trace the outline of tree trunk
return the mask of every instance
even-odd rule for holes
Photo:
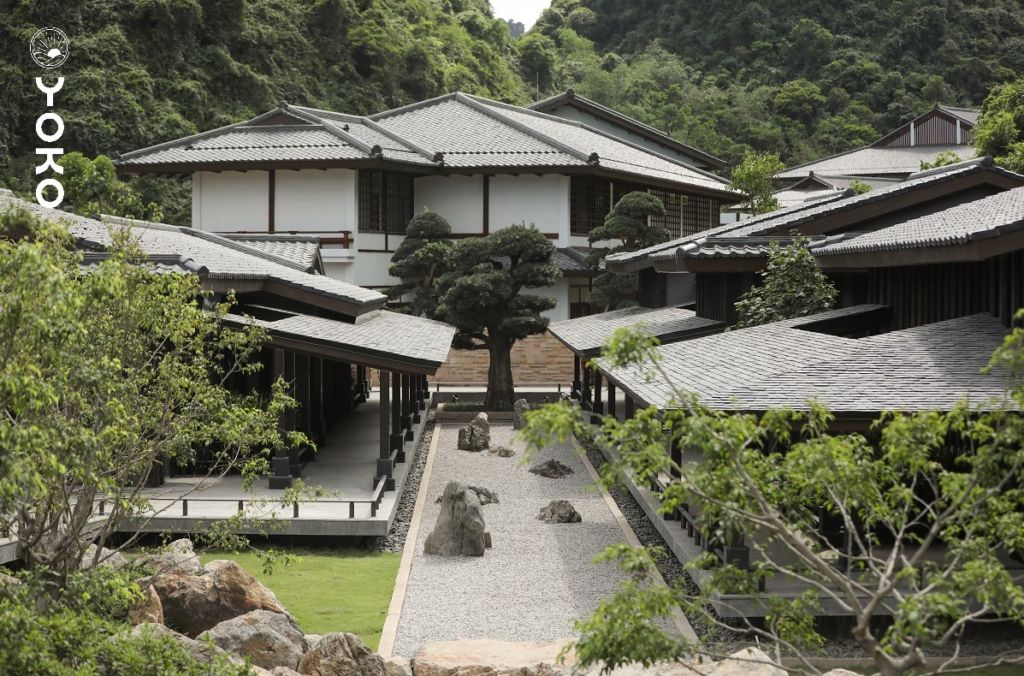
[[[514,395],[514,386],[512,374],[510,353],[513,343],[504,341],[493,341],[488,345],[489,357],[488,386],[484,402],[485,410],[512,410]]]

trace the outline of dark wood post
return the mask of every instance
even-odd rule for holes
[[[393,486],[393,467],[391,459],[391,444],[389,415],[392,411],[391,404],[391,391],[388,380],[388,371],[380,370],[379,375],[380,380],[379,397],[379,457],[377,463],[377,471],[374,483],[383,477],[388,478]]]
[[[582,398],[581,391],[581,357],[574,354],[573,359],[573,379],[570,394],[571,398]]]
[[[326,435],[326,427],[324,419],[324,399],[325,395],[324,386],[324,360],[320,357],[311,357],[310,360],[311,424],[317,439],[323,441]]]
[[[272,489],[284,489],[292,486],[292,479],[290,469],[290,460],[285,449],[278,449],[272,459],[272,474],[269,478],[268,486]],[[280,378],[287,380],[287,362],[286,353],[278,348],[273,350],[271,367],[273,380]],[[289,412],[281,412],[279,417],[278,426],[281,432],[288,430]]]
[[[624,418],[628,419],[634,416],[635,410],[635,403],[630,394],[624,393]]]
[[[592,423],[600,423],[600,417],[604,413],[602,379],[602,374],[599,369],[595,368],[593,374],[594,400],[592,409],[594,414],[592,417]]]
[[[297,411],[297,428],[313,439],[313,431],[311,425],[311,417],[310,364],[311,360],[308,354],[295,353],[295,397],[299,404]]]
[[[586,409],[591,402],[590,389],[590,382],[591,370],[585,363],[582,367],[582,373],[581,394],[580,399],[583,406]]]
[[[427,402],[429,399],[429,383],[427,374],[419,375],[420,383],[420,394],[418,406],[420,410],[425,410],[427,407]]]
[[[402,387],[401,378],[401,374],[394,370],[391,374],[391,387],[392,391],[391,404],[391,414],[392,418],[391,431],[391,449],[395,451],[401,451],[403,446],[402,409],[401,393]]]
[[[359,365],[356,369],[356,374],[354,391],[354,395],[351,399],[351,405],[352,407],[366,400],[368,396],[368,388],[366,367]]]
[[[401,374],[402,408],[402,427],[403,427],[406,441],[412,441],[414,437],[413,428],[413,416],[412,375],[405,373]]]
[[[419,425],[422,419],[420,411],[422,410],[423,397],[422,376],[419,374],[410,374],[411,384],[411,399],[412,421],[414,425]]]
[[[607,413],[613,418],[617,418],[616,403],[616,392],[614,383],[609,378],[607,384],[608,392]]]

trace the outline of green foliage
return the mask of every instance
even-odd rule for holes
[[[547,330],[548,320],[539,313],[553,308],[557,302],[550,297],[524,293],[520,290],[552,286],[561,278],[561,272],[550,262],[555,246],[534,226],[519,224],[499,229],[484,237],[460,240],[452,248],[449,269],[439,278],[435,287],[438,299],[437,316],[457,328],[456,347],[487,348],[490,358],[487,392],[483,403],[490,410],[511,410],[514,394],[511,369],[510,352],[515,341]]]
[[[1024,172],[1024,77],[994,88],[985,100],[975,132],[975,141],[979,154],[993,156],[997,163],[1013,171]]]
[[[115,599],[133,601],[141,598],[138,586],[124,574],[105,569],[96,569],[88,572],[77,572],[72,577],[68,592],[58,603],[40,612],[32,600],[45,592],[35,586],[43,582],[29,578],[10,595],[0,595],[0,632],[5,637],[0,643],[0,661],[5,672],[27,676],[46,676],[101,673],[116,676],[132,676],[136,674],[153,674],[157,676],[242,676],[249,673],[249,667],[231,663],[226,654],[214,657],[211,662],[199,662],[172,638],[153,632],[143,632],[135,636],[130,635],[131,626],[125,622],[126,603],[111,608],[109,601]]]
[[[95,538],[104,544],[124,518],[145,514],[150,506],[140,492],[156,462],[190,463],[202,452],[213,476],[230,471],[242,472],[248,484],[266,469],[266,455],[285,443],[278,431],[278,415],[294,404],[279,381],[268,399],[231,393],[224,384],[236,374],[256,372],[261,364],[252,359],[265,341],[265,334],[252,326],[244,330],[227,329],[220,322],[231,300],[205,311],[201,302],[206,296],[194,275],[161,274],[148,270],[124,232],[114,230],[110,257],[82,273],[80,260],[64,227],[40,222],[27,212],[10,211],[0,217],[0,350],[6,356],[0,364],[0,448],[0,531],[16,533],[19,553],[29,566],[43,572],[55,597],[66,588],[88,542]],[[97,526],[89,524],[96,500],[105,500],[107,519]],[[292,434],[287,443],[304,443],[302,434]]]
[[[743,209],[755,215],[771,212],[779,208],[778,202],[772,193],[775,189],[774,180],[778,173],[782,171],[784,167],[777,154],[756,154],[748,152],[741,164],[733,170],[731,188],[740,192],[744,195]]]
[[[938,154],[932,162],[923,161],[919,164],[922,171],[958,163],[964,160],[959,155],[950,151],[943,151]]]
[[[516,48],[503,21],[494,18],[486,0],[469,0],[457,3],[412,0],[396,3],[379,0],[149,0],[125,3],[85,0],[61,7],[59,24],[73,43],[74,54],[55,74],[65,76],[66,84],[55,100],[67,127],[60,145],[92,157],[135,149],[234,122],[268,110],[281,101],[359,114],[376,112],[458,89],[507,101],[520,101],[524,90],[514,64]],[[0,183],[24,193],[34,189],[37,140],[31,129],[45,102],[27,74],[26,46],[33,31],[54,21],[52,8],[45,3],[16,3],[0,17],[0,89],[7,93],[0,105]],[[131,179],[130,184],[140,191],[142,204],[160,202],[169,221],[187,225],[190,215],[188,193],[177,180],[170,189],[150,180]]]
[[[151,203],[144,208],[138,190],[118,178],[113,162],[106,156],[100,155],[91,161],[79,152],[72,152],[63,156],[58,163],[64,170],[62,181],[65,191],[64,207],[81,214],[91,216],[102,214],[158,221],[163,220],[163,213],[158,204]]]
[[[863,194],[871,191],[871,186],[864,182],[856,179],[850,183],[848,190],[852,192],[852,194],[857,195]]]
[[[659,198],[645,191],[634,191],[623,196],[606,217],[604,223],[591,231],[588,240],[592,247],[588,262],[593,269],[600,270],[601,262],[610,254],[636,250],[669,240],[670,234],[668,230],[651,222],[651,216],[663,216],[666,210]],[[636,305],[639,288],[638,273],[616,273],[602,270],[594,279],[590,300],[594,306],[606,310]],[[612,246],[594,246],[603,242],[613,242]]]
[[[433,212],[426,210],[412,218],[407,228],[406,236],[391,258],[390,276],[402,279],[403,283],[393,286],[389,291],[389,297],[399,299],[411,293],[412,298],[409,304],[409,312],[414,315],[436,316],[437,298],[433,288],[435,282],[446,270],[452,245],[450,240],[451,228],[445,219]]]
[[[769,247],[767,268],[761,272],[761,281],[740,297],[736,303],[737,327],[751,326],[818,313],[832,308],[837,298],[838,292],[832,283],[818,267],[814,258],[807,249],[806,239],[797,237],[785,248],[772,241]]]
[[[657,342],[641,329],[622,329],[604,352],[604,363],[649,368],[677,394],[664,412],[648,407],[624,422],[607,416],[591,433],[583,412],[573,403],[563,402],[529,413],[523,434],[533,449],[575,433],[617,453],[602,469],[602,484],[613,487],[627,475],[638,485],[646,485],[656,476],[679,476],[661,491],[661,510],[668,515],[684,504],[712,545],[739,540],[752,549],[753,571],[726,565],[710,554],[687,564],[704,575],[701,591],[649,592],[641,587],[640,572],[651,567],[650,555],[621,546],[610,549],[603,559],[616,560],[634,575],[587,620],[579,624],[580,636],[574,648],[583,665],[629,661],[652,662],[698,651],[721,657],[714,639],[696,647],[660,638],[651,623],[679,603],[689,616],[738,638],[757,639],[777,662],[783,654],[814,652],[825,642],[811,620],[821,597],[852,618],[851,639],[880,674],[919,673],[928,657],[958,651],[965,626],[982,618],[996,617],[1024,626],[1024,594],[1004,562],[1024,553],[1024,526],[1016,516],[1024,507],[1024,460],[1019,451],[1024,424],[1017,412],[973,410],[965,403],[948,412],[893,413],[881,415],[869,434],[832,432],[833,414],[812,400],[805,411],[768,411],[762,415],[729,414],[705,408],[659,367]],[[1014,408],[1024,402],[1024,329],[1016,328],[991,360],[992,377],[1007,377]],[[709,598],[739,592],[766,606],[765,624],[725,625],[708,607]],[[802,585],[806,591],[790,600],[758,591],[757,581],[777,579]],[[664,450],[669,443],[688,450],[678,466]],[[882,614],[892,616],[892,624],[875,624],[871,619]],[[837,540],[826,531],[838,529],[847,535]],[[623,644],[622,636],[637,637],[635,644]],[[839,524],[826,528],[824,518]]]

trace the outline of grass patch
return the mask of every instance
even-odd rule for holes
[[[216,559],[232,559],[274,592],[281,603],[294,616],[305,633],[322,634],[341,631],[357,634],[373,651],[377,648],[390,601],[401,557],[398,553],[371,552],[359,549],[319,549],[295,548],[288,551],[298,558],[289,566],[277,566],[271,575],[264,574],[262,564],[256,553],[205,552],[200,557],[203,563]]]

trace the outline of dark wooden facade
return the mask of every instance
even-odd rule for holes
[[[570,180],[570,234],[576,236],[587,236],[595,228],[602,224],[614,205],[626,194],[635,191],[646,191],[658,197],[666,207],[666,215],[652,218],[652,223],[666,228],[673,238],[698,233],[718,225],[718,213],[725,202],[706,196],[600,177],[582,176],[572,176]]]
[[[949,114],[938,107],[893,131],[872,145],[881,148],[892,148],[935,145],[957,145],[972,146],[974,141],[973,124]]]

